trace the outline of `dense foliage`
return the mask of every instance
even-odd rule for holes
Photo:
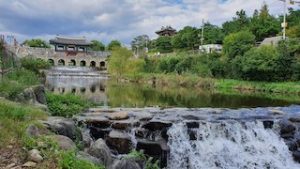
[[[32,71],[36,73],[39,73],[39,70],[43,69],[47,69],[50,68],[51,64],[49,62],[45,61],[42,59],[36,59],[32,57],[25,57],[20,60],[21,64],[22,67],[28,70]]]
[[[31,47],[46,48],[50,48],[49,44],[44,41],[45,40],[39,39],[33,39],[29,40],[25,40],[23,43],[23,44],[28,46]]]
[[[92,40],[91,43],[91,49],[94,51],[104,51],[105,49],[105,45],[101,42],[97,40]]]
[[[109,51],[114,50],[112,49],[117,48],[121,47],[121,42],[120,42],[117,40],[112,40],[108,45],[107,47]]]
[[[50,92],[46,94],[47,104],[51,115],[55,116],[72,117],[72,116],[81,112],[85,109],[92,105],[91,104],[91,103],[85,99],[70,93],[71,94],[63,94],[65,95],[50,93]]]

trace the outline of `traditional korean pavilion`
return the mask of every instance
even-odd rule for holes
[[[160,29],[162,30],[156,31],[156,35],[157,34],[160,36],[172,36],[176,34],[176,30],[170,26],[166,26],[165,28],[164,26]]]
[[[66,37],[58,36],[54,39],[51,39],[50,42],[50,44],[54,46],[55,50],[55,51],[59,51],[66,52],[64,51],[73,52],[87,52],[88,48],[90,47],[91,43],[87,41],[85,37],[73,38],[75,37]]]

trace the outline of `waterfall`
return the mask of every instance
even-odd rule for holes
[[[300,169],[300,164],[295,163],[286,145],[274,129],[265,129],[262,122],[245,122],[230,121],[214,123],[208,122],[200,124],[199,128],[189,129],[184,123],[175,124],[169,129],[168,134],[169,137],[168,144],[170,148],[170,153],[168,161],[168,169],[249,169]],[[193,135],[193,139],[190,139],[191,135]]]

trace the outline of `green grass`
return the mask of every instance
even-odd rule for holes
[[[140,83],[150,83],[154,79],[156,79],[156,85],[166,86],[173,87],[192,87],[209,88],[214,89],[218,91],[227,90],[232,90],[249,91],[265,93],[291,94],[300,94],[300,82],[268,82],[246,81],[227,79],[222,79],[204,78],[191,74],[178,75],[176,74],[156,74],[144,73],[140,73],[135,75],[126,75],[125,78],[128,81]]]
[[[48,107],[51,114],[52,115],[56,116],[71,117],[76,114],[80,113],[90,106],[92,106],[92,103],[81,97],[70,93],[61,95],[62,94],[56,94],[49,92],[47,92],[46,95]]]
[[[60,162],[59,160],[59,165],[61,169],[104,169],[104,167],[102,166],[97,166],[89,162],[84,160],[80,160],[76,158],[76,155],[74,151],[70,151],[66,152],[63,152],[60,154],[61,158]]]
[[[13,69],[12,71],[6,74],[5,75],[0,81],[0,95],[4,97],[12,100],[16,98],[15,97],[25,89],[31,86],[36,85],[40,83],[39,77],[33,72],[25,69]]]

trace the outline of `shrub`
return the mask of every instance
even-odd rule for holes
[[[225,37],[223,44],[223,51],[225,55],[229,58],[229,60],[233,59],[237,56],[243,56],[245,52],[246,52],[252,48],[254,46],[255,42],[255,37],[251,32],[247,31],[240,31],[242,32],[233,33]]]
[[[46,69],[50,68],[51,64],[48,62],[38,58],[38,59],[33,58],[29,56],[30,57],[22,58],[21,61],[21,66],[36,73],[38,73],[40,69]]]
[[[78,159],[76,156],[75,152],[70,151],[68,152],[62,152],[61,155],[61,160],[59,162],[59,166],[63,169],[104,169],[104,167],[102,166],[97,166],[87,161]]]
[[[278,72],[279,70],[277,69],[278,65],[279,54],[276,48],[272,46],[264,46],[257,48],[253,48],[249,51],[242,57],[241,58],[241,64],[240,62],[241,70],[241,76],[243,79],[250,80],[254,80],[269,81],[278,79]]]
[[[48,92],[47,93],[46,95],[48,107],[51,114],[55,116],[72,117],[72,116],[81,112],[85,109],[92,105],[91,104],[89,101],[88,101],[80,97],[73,94],[67,94],[61,95]]]

